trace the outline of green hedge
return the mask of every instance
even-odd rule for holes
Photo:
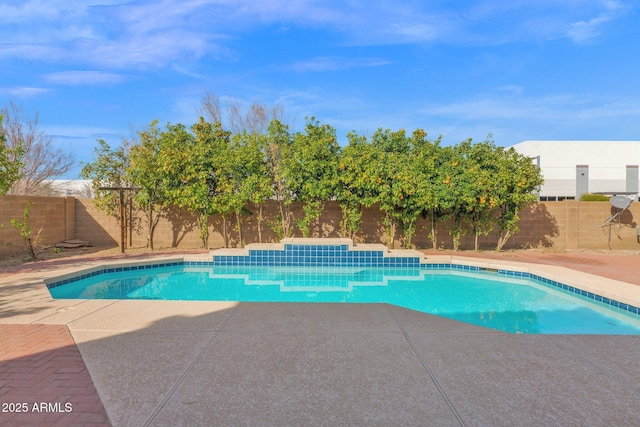
[[[587,194],[583,194],[580,198],[580,201],[607,201],[611,198],[610,197],[602,194],[597,194],[585,193]]]

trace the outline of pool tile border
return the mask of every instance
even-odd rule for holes
[[[587,291],[553,280],[549,279],[534,273],[516,271],[506,270],[498,270],[498,274],[509,277],[528,278],[544,284],[550,285],[569,292],[585,297],[592,300],[597,301],[636,315],[640,315],[640,308],[630,304],[628,304]]]
[[[64,276],[65,278],[61,280],[57,280],[60,276],[49,279],[45,279],[44,281],[48,289],[50,289],[102,274],[106,274],[110,273],[142,270],[154,268],[171,267],[175,267],[187,265],[185,261],[172,261],[170,262],[163,262],[127,265],[94,267],[90,269],[80,271],[76,273],[71,273]]]
[[[640,307],[610,298],[550,279],[544,277],[538,274],[522,271],[497,268],[492,268],[452,263],[427,263],[419,263],[420,270],[426,270],[474,272],[494,272],[500,276],[529,279],[564,290],[613,307],[640,317]],[[212,267],[235,266],[274,266],[272,265],[247,265],[219,264],[214,261],[169,260],[161,262],[149,262],[124,265],[95,267],[75,273],[67,274],[63,280],[57,280],[60,276],[45,280],[46,287],[50,289],[102,274],[168,267]],[[398,265],[367,265],[368,267],[409,268],[419,268],[415,265],[405,263]],[[360,265],[339,265],[346,266],[363,267]],[[292,267],[300,265],[284,265],[284,267]],[[326,265],[310,265],[316,267],[321,267]]]
[[[235,249],[223,249],[212,252],[213,262],[217,266],[317,266],[376,267],[418,267],[424,259],[424,255],[417,251],[388,251],[384,246],[376,244],[364,244],[356,246],[345,243],[346,239],[334,239],[329,243],[310,243],[306,244],[296,243],[294,239],[285,240],[280,246],[257,244],[249,245],[245,248]]]

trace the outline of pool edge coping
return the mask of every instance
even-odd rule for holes
[[[448,264],[458,270],[464,270],[465,266],[482,270],[507,272],[524,273],[551,281],[625,305],[640,309],[640,293],[637,285],[560,266],[513,261],[507,261],[449,255],[423,255],[426,262],[421,262],[420,265]],[[188,254],[172,255],[161,254],[143,259],[131,259],[127,260],[120,258],[111,260],[107,258],[80,265],[81,260],[77,263],[42,271],[19,273],[0,278],[0,289],[9,286],[33,285],[31,290],[36,292],[38,303],[47,303],[67,301],[72,305],[85,300],[81,299],[53,299],[50,293],[48,283],[63,280],[106,269],[126,268],[136,265],[146,266],[170,263],[200,262],[208,264],[212,261],[208,254]],[[10,307],[20,297],[19,292],[14,299],[9,297],[10,302],[3,301],[5,306]],[[604,303],[620,309],[617,304]],[[573,291],[578,295],[582,293]]]
[[[619,309],[619,304],[630,306],[640,310],[640,293],[636,285],[563,267],[550,265],[457,256],[453,255],[433,255],[424,257],[424,262],[420,262],[420,267],[438,265],[455,270],[467,270],[463,267],[469,267],[469,270],[492,271],[500,272],[501,275],[519,278],[530,278],[544,283],[544,279],[551,281],[550,285],[602,302],[601,300],[589,295],[599,296],[612,302],[603,302]],[[50,299],[60,301],[52,298],[49,292],[50,284],[76,278],[94,273],[99,274],[107,270],[128,269],[133,266],[164,266],[168,264],[177,265],[187,263],[200,263],[204,266],[213,266],[211,258],[200,254],[168,255],[160,255],[142,260],[138,259],[125,260],[121,259],[111,261],[107,259],[93,262],[84,268],[70,267],[54,270],[39,280]],[[564,285],[574,289],[567,289],[559,285]],[[0,289],[4,281],[0,278]],[[635,313],[631,311],[631,315],[640,313]],[[54,273],[61,270],[60,274]]]

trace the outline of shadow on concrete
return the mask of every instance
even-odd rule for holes
[[[68,323],[113,426],[150,425],[425,425],[425,419],[436,425],[569,425],[634,425],[640,403],[640,360],[635,356],[640,337],[509,335],[385,304],[356,304],[240,303],[230,308],[217,308],[196,302],[121,301],[105,309]],[[23,393],[35,392],[27,382],[15,383],[11,376],[5,386]],[[59,388],[51,388],[48,395],[37,398],[54,401],[63,395]],[[18,357],[7,362],[17,368],[25,361]]]
[[[2,292],[0,295],[0,318],[8,318],[20,315],[30,315],[49,310],[50,306],[44,301],[41,302],[39,298],[35,296],[42,290],[42,284],[41,280],[37,279],[33,281],[35,282],[16,285],[2,285]],[[19,300],[20,304],[15,303]]]

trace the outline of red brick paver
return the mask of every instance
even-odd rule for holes
[[[431,255],[451,255],[461,257],[471,257],[540,264],[545,264],[559,266],[595,275],[609,278],[640,286],[640,253],[630,253],[621,251],[550,253],[544,253],[529,251],[507,251],[503,252],[487,251],[476,252],[472,251],[425,251],[427,258]]]
[[[33,324],[29,325],[0,325],[0,426],[111,426],[108,418],[84,362],[66,325],[52,325]]]

